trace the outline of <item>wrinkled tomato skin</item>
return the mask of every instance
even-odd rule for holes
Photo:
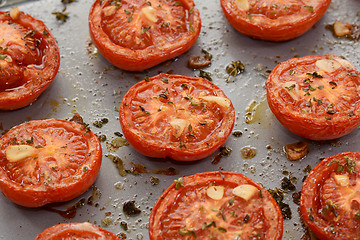
[[[89,240],[121,240],[121,238],[117,237],[115,234],[87,222],[82,223],[68,223],[58,224],[53,226],[46,229],[35,238],[35,240],[53,240],[66,239]]]
[[[332,0],[306,0],[304,4],[299,1],[285,1],[281,0],[265,1],[261,1],[249,0],[250,8],[247,12],[237,7],[233,0],[221,0],[221,5],[224,13],[231,25],[241,33],[254,38],[271,41],[286,41],[297,37],[303,34],[307,31],[324,15]],[[295,13],[290,13],[292,6],[292,2],[300,2],[294,4],[294,7],[298,8]]]
[[[151,44],[138,50],[135,46],[123,46],[114,41],[126,41],[123,39],[127,36],[135,37],[134,31],[142,31],[141,27],[132,25],[135,20],[130,21],[126,20],[132,15],[124,13],[124,10],[128,10],[128,13],[136,9],[135,12],[140,11],[139,16],[142,12],[136,7],[149,7],[145,2],[141,2],[137,0],[132,0],[127,4],[133,4],[134,8],[124,9],[123,7],[119,7],[115,14],[125,15],[123,22],[116,24],[115,28],[121,25],[130,25],[124,27],[124,36],[118,35],[110,36],[104,29],[107,25],[106,20],[104,17],[103,9],[110,5],[110,0],[96,0],[91,8],[89,16],[89,23],[90,35],[93,42],[103,56],[112,64],[122,69],[130,71],[142,71],[157,65],[165,61],[173,58],[189,50],[196,41],[201,31],[201,21],[199,11],[195,8],[193,0],[182,0],[176,2],[180,2],[188,16],[185,22],[187,30],[178,36],[174,36],[170,33],[162,32],[166,27],[162,26],[161,19],[165,19],[169,13],[163,13],[155,23],[149,23],[147,19],[144,20],[144,16],[140,17],[144,23],[142,27],[146,27],[150,26],[153,28],[148,29],[146,33],[138,34],[140,38],[147,33],[151,36],[151,31],[156,28],[157,33],[153,35],[157,37]],[[155,4],[158,0],[152,2],[153,7],[161,4]],[[175,25],[175,22],[170,22],[170,26]],[[146,39],[137,42],[146,42]],[[170,21],[177,21],[176,18]],[[165,42],[161,46],[160,42]],[[168,3],[161,2],[163,5]],[[107,30],[113,32],[116,30]]]
[[[267,100],[271,110],[282,125],[292,132],[301,137],[313,140],[329,140],[341,137],[349,133],[357,127],[360,123],[360,74],[351,63],[339,57],[332,55],[316,55],[290,59],[277,65],[270,74],[266,83],[267,95]],[[332,73],[325,73],[315,66],[318,60],[333,60],[344,65]],[[325,86],[325,88],[320,90],[318,85],[315,90],[306,91],[310,85],[314,87],[313,82],[309,84],[305,84],[306,79],[312,81],[317,81],[317,79],[310,76],[313,73],[320,73],[327,82],[320,86]],[[295,100],[288,95],[285,89],[282,85],[291,81],[295,82],[299,87],[299,100]],[[291,71],[300,71],[292,76]],[[335,108],[335,113],[329,112]],[[320,98],[321,102],[316,103]]]
[[[0,110],[12,110],[22,108],[34,102],[39,96],[51,83],[54,79],[58,71],[60,64],[60,55],[58,46],[55,39],[43,22],[21,11],[18,19],[12,19],[7,12],[0,12],[0,24],[4,27],[10,29],[22,29],[16,32],[23,35],[22,38],[30,38],[31,47],[27,49],[29,56],[21,50],[16,52],[17,44],[25,43],[25,46],[29,44],[22,39],[18,39],[12,40],[20,42],[12,42],[10,38],[15,37],[14,34],[8,33],[12,35],[5,42],[10,41],[7,43],[1,43],[2,50],[0,50],[0,54],[8,55],[13,59],[10,63],[5,60],[10,57],[1,60],[1,65],[6,64],[0,72],[2,78],[7,79],[5,83],[0,83]],[[2,35],[9,31],[4,29]]]
[[[150,240],[181,239],[203,239],[212,234],[211,230],[224,226],[224,221],[231,221],[233,225],[233,230],[227,229],[214,237],[220,240],[233,239],[247,239],[252,231],[256,231],[256,227],[265,228],[262,234],[256,237],[266,240],[281,240],[283,233],[283,217],[280,209],[276,202],[267,190],[251,179],[239,173],[221,171],[200,173],[190,176],[186,176],[182,178],[181,183],[172,183],[163,193],[155,204],[151,212],[149,223],[149,232]],[[229,210],[223,210],[223,217],[215,209],[219,210],[219,206],[226,206],[231,198],[231,192],[234,187],[244,184],[248,184],[256,187],[260,191],[251,198],[261,199],[262,204],[257,205],[252,202],[253,206],[249,205],[242,199],[235,196]],[[204,194],[204,188],[211,186],[225,186],[224,200],[213,200]],[[179,234],[179,231],[186,223],[197,225],[200,226],[193,229],[197,236],[196,238],[191,234]],[[215,224],[208,227],[202,227],[205,225],[211,223],[212,220]],[[244,215],[248,217],[249,222],[244,222]],[[262,208],[258,211],[250,212],[255,209]],[[237,229],[236,226],[237,223],[242,226]],[[204,214],[208,212],[211,216]],[[246,223],[247,227],[243,228]],[[244,232],[242,236],[240,232]]]
[[[303,219],[306,224],[317,237],[322,240],[356,240],[360,239],[360,221],[356,218],[356,214],[359,210],[359,187],[357,183],[360,177],[359,172],[360,152],[345,152],[327,158],[317,165],[312,170],[305,180],[303,184],[301,195],[301,212]],[[339,187],[329,190],[328,186],[335,185],[331,181],[334,175],[339,175],[339,173],[349,177],[349,186]],[[347,163],[342,159],[350,158],[355,163],[354,172],[350,173],[346,168],[340,168],[338,162]],[[335,206],[333,210],[329,209],[326,203],[323,199],[333,199],[332,204]],[[351,194],[354,190],[356,194]],[[331,212],[336,210],[336,214]],[[328,210],[324,211],[325,207]]]
[[[177,75],[161,74],[140,82],[131,87],[122,100],[119,113],[121,127],[125,137],[135,150],[146,156],[156,158],[169,158],[180,161],[190,161],[202,159],[212,154],[226,141],[232,130],[235,120],[235,111],[233,105],[220,88],[206,79],[189,77]],[[190,122],[193,128],[199,130],[198,135],[201,135],[201,139],[197,140],[196,136],[192,137],[182,135],[180,140],[167,135],[165,138],[159,135],[163,132],[169,132],[166,128],[171,120],[176,116],[173,112],[169,113],[165,113],[165,111],[159,111],[155,107],[160,101],[152,105],[151,100],[157,98],[162,89],[167,89],[170,94],[174,93],[173,89],[175,85],[178,87],[183,84],[187,84],[198,92],[202,89],[212,95],[227,98],[230,104],[228,108],[215,107],[207,110],[204,114],[210,113],[207,119],[211,121],[213,119],[219,123],[206,134],[200,129],[204,129],[208,126],[198,126],[199,122],[194,123]],[[172,108],[175,106],[179,108],[185,108],[186,117],[182,116],[180,118],[191,119],[191,115],[200,117],[202,113],[200,104],[191,110],[192,107],[189,100],[180,99],[179,102],[170,103],[170,100],[160,99],[166,101],[158,108],[167,107]],[[157,115],[163,113],[152,122],[137,124],[139,117],[150,118]],[[150,130],[146,131],[146,127],[154,122],[157,133],[151,133]],[[140,109],[138,105],[139,101],[144,101],[144,107],[142,116],[138,116]],[[180,95],[181,90],[177,90],[174,99],[177,99]],[[144,111],[148,108],[152,109],[148,116]],[[169,79],[167,84],[162,81],[163,78]],[[139,95],[145,99],[138,100]],[[185,133],[188,129],[188,125],[186,125]],[[158,89],[156,94],[154,89]]]
[[[45,120],[35,120],[24,123],[12,128],[4,135],[0,139],[0,190],[6,198],[21,206],[30,207],[39,207],[49,203],[69,201],[77,197],[86,191],[95,181],[99,173],[102,159],[102,151],[100,143],[95,134],[87,130],[84,126],[77,123],[64,120],[52,119]],[[31,157],[14,163],[9,162],[6,157],[6,148],[11,145],[23,144],[24,143],[35,147],[36,151],[39,151],[35,157]],[[26,141],[32,141],[28,144]]]

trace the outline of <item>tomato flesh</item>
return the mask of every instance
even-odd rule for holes
[[[94,225],[87,222],[82,223],[69,223],[59,224],[46,229],[35,238],[35,240],[56,240],[60,239],[75,240],[87,240],[85,239],[92,240],[122,240],[115,235],[115,234]]]
[[[179,186],[179,182],[172,184],[159,199],[155,205],[151,214],[149,225],[150,239],[205,239],[210,238],[219,239],[281,239],[282,235],[282,217],[281,212],[275,201],[267,191],[243,175],[235,173],[221,172],[210,172],[182,178]],[[251,184],[256,190],[250,198],[246,200],[233,194],[233,191],[238,185]],[[208,196],[207,189],[212,186],[219,186],[224,187],[224,193],[222,198],[215,200]]]
[[[360,196],[359,171],[360,153],[349,153],[349,152],[332,156],[324,160],[311,171],[304,183],[301,198],[301,212],[306,223],[315,234],[321,239],[327,240],[334,239],[360,239]]]
[[[285,1],[281,0],[263,0],[259,1],[255,0],[221,0],[221,5],[226,17],[233,27],[243,34],[256,38],[272,41],[285,41],[300,36],[312,27],[325,13],[331,2],[330,0],[308,0],[304,1],[298,0]]]
[[[28,105],[34,101],[48,86],[53,80],[58,70],[60,63],[60,58],[58,46],[54,38],[43,22],[21,12],[18,19],[12,19],[10,15],[5,12],[0,12],[0,34],[1,38],[0,43],[0,110],[11,110],[20,108]]]
[[[200,78],[193,78],[181,76],[161,74],[152,78],[150,78],[148,82],[144,80],[132,87],[124,97],[120,109],[120,121],[125,136],[135,149],[148,156],[161,158],[170,157],[176,160],[194,160],[202,158],[211,154],[224,143],[231,132],[234,122],[234,109],[230,101],[221,90],[207,80]],[[228,106],[223,106],[205,99],[210,96],[218,98],[226,103]]]
[[[136,71],[142,71],[181,54],[189,49],[195,42],[200,34],[201,24],[200,15],[192,0],[180,0],[182,1],[169,0],[165,1],[161,0],[141,1],[137,0],[119,1],[115,1],[107,0],[103,1],[97,0],[93,5],[89,15],[89,26],[92,39],[94,43],[105,58],[114,65],[125,70]]]
[[[293,59],[280,63],[271,73],[267,81],[267,97],[270,109],[284,126],[297,135],[314,140],[325,140],[338,138],[350,132],[360,124],[360,91],[358,86],[360,85],[360,73],[353,67],[351,63],[339,57],[332,55],[320,55]]]
[[[0,151],[0,188],[4,195],[11,200],[23,206],[36,207],[44,205],[48,203],[66,201],[76,197],[88,189],[96,179],[101,163],[101,147],[96,137],[92,132],[88,132],[82,125],[76,123],[59,120],[51,119],[47,120],[32,121],[13,128],[0,139],[1,144]],[[10,154],[10,147],[28,147],[30,150],[17,152]],[[16,157],[29,151],[31,152],[24,157]],[[9,157],[14,155],[15,159]]]

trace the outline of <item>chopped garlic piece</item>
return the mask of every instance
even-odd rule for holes
[[[18,8],[19,7],[15,7],[11,8],[9,12],[10,16],[13,20],[18,20],[20,16],[20,12]]]
[[[5,61],[10,63],[14,61],[13,60],[11,56],[10,55],[6,55],[5,60],[4,58]]]
[[[237,196],[247,201],[253,196],[259,192],[258,188],[255,187],[255,186],[248,184],[242,184],[244,185],[240,185],[233,189],[232,193],[236,196]]]
[[[232,102],[228,99],[224,97],[214,96],[205,96],[200,98],[202,99],[209,102],[215,103],[221,106],[222,107],[226,108],[230,107],[231,103]]]
[[[249,0],[235,0],[235,3],[238,7],[239,8],[242,10],[247,11],[250,9],[250,5],[248,1]]]
[[[334,60],[330,59],[320,59],[322,60],[317,60],[315,64],[319,69],[327,73],[331,73],[334,72],[341,67],[341,64],[338,62]]]
[[[350,183],[349,177],[346,175],[334,175],[335,182],[339,185],[345,187],[349,185]]]
[[[207,190],[207,196],[214,200],[221,200],[223,198],[224,192],[224,187],[222,186],[210,186]]]
[[[116,12],[116,7],[115,5],[112,5],[108,6],[103,9],[103,13],[105,17],[108,17],[112,15]]]
[[[334,32],[336,36],[344,36],[351,33],[351,25],[348,23],[337,21],[335,21],[334,26]]]
[[[157,18],[155,13],[156,11],[156,9],[150,6],[142,8],[142,12],[149,21],[156,23],[158,19]]]
[[[6,159],[10,162],[17,162],[33,156],[36,154],[36,150],[34,147],[27,145],[11,145],[7,147],[5,151]]]
[[[181,136],[181,135],[184,131],[185,127],[187,127],[187,121],[183,119],[172,119],[170,122],[171,127],[172,125],[173,131],[173,135],[177,138]]]
[[[284,83],[283,82],[283,87],[289,94],[293,99],[297,101],[298,100],[300,99],[299,94],[299,86],[296,81],[289,81]]]

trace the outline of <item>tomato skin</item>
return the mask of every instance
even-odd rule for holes
[[[19,46],[23,43],[27,44],[24,39],[30,36],[24,37],[20,40],[16,38],[15,34],[7,35],[5,30],[1,33],[7,40],[0,44],[2,48],[0,51],[1,54],[10,56],[12,60],[10,63],[5,60],[10,58],[8,57],[0,61],[0,63],[3,67],[0,73],[1,77],[8,80],[4,83],[0,83],[0,110],[12,110],[24,107],[35,101],[39,96],[51,83],[54,79],[58,71],[60,64],[60,57],[58,45],[55,39],[43,22],[27,14],[20,12],[19,19],[13,19],[5,12],[0,12],[0,24],[9,26],[13,26],[6,22],[11,22],[16,25],[16,29],[22,29],[14,32],[17,34],[34,35],[30,37],[30,44],[35,42],[34,49],[30,47],[26,49],[27,53],[17,50],[17,43]]]
[[[4,135],[0,139],[0,190],[5,197],[17,204],[27,207],[38,207],[55,202],[63,202],[71,200],[85,192],[95,181],[100,169],[102,158],[102,151],[100,143],[97,138],[92,132],[87,130],[84,126],[77,123],[63,120],[53,119],[35,120],[24,123],[12,128]],[[24,159],[13,162],[7,159],[6,151],[10,145],[24,145],[24,143],[33,147],[36,153]]]
[[[187,51],[196,41],[200,33],[201,27],[200,12],[194,8],[194,2],[191,0],[181,0],[175,2],[180,2],[185,12],[189,15],[182,24],[186,24],[187,26],[181,25],[181,28],[187,28],[177,36],[170,33],[166,33],[164,29],[171,27],[172,31],[179,31],[171,26],[176,23],[168,17],[169,12],[162,12],[154,6],[166,5],[171,4],[156,0],[149,6],[144,2],[139,3],[139,0],[134,0],[128,1],[126,6],[122,5],[114,10],[110,10],[110,16],[104,16],[105,8],[111,6],[110,0],[96,0],[92,6],[89,16],[89,27],[91,37],[95,45],[103,56],[112,64],[122,69],[130,71],[142,71],[152,67],[177,56]],[[153,14],[158,18],[155,22],[151,22],[143,16],[142,8],[152,7],[156,8]],[[128,46],[126,42],[133,41],[133,39],[125,40],[129,33],[133,34],[132,38],[139,39],[143,39]],[[112,16],[123,16],[123,23],[112,21],[117,18]],[[109,26],[109,22],[113,23],[113,29],[104,29]],[[174,0],[171,10],[177,7]],[[142,32],[144,27],[149,27],[145,33]],[[130,8],[124,8],[128,5],[135,7]],[[142,24],[138,27],[138,19]],[[114,33],[120,27],[119,33]],[[146,42],[147,46],[140,45]],[[130,16],[133,20],[129,20]],[[135,25],[135,17],[137,19]],[[155,15],[160,13],[160,16]]]
[[[325,159],[314,168],[307,177],[304,182],[301,195],[301,213],[304,220],[307,225],[315,234],[319,239],[326,240],[340,240],[351,239],[356,240],[360,239],[360,222],[355,213],[360,213],[359,202],[359,185],[358,187],[360,154],[359,152],[344,152]],[[348,181],[348,185],[341,186],[334,180],[336,175],[345,176]],[[350,194],[355,190],[356,194]],[[353,165],[346,165],[350,162]],[[329,206],[333,206],[332,210]],[[351,159],[350,161],[346,159]]]
[[[160,74],[149,79],[141,81],[130,88],[123,98],[120,107],[120,122],[124,136],[133,147],[136,150],[144,155],[155,158],[164,158],[169,157],[175,160],[184,161],[190,161],[204,158],[215,152],[227,139],[231,132],[234,125],[235,117],[235,111],[231,102],[225,95],[222,90],[206,79],[176,75]],[[224,107],[201,100],[200,94],[201,90],[205,95],[219,97],[226,100],[229,105]],[[174,121],[185,122],[180,135],[174,135],[174,132],[178,126],[170,125]]]
[[[46,229],[35,238],[35,240],[53,240],[68,239],[87,240],[85,239],[94,240],[122,240],[118,236],[102,228],[96,226],[87,222],[82,223],[68,223],[58,224]]]
[[[273,113],[282,125],[292,132],[302,137],[313,140],[325,140],[336,139],[349,133],[360,124],[360,93],[359,89],[360,83],[360,72],[356,70],[351,63],[339,57],[332,55],[316,55],[290,59],[277,65],[270,74],[266,83],[268,104]],[[340,66],[332,72],[327,72],[318,67],[318,62],[328,61],[335,66]],[[318,78],[315,74],[319,74]]]
[[[257,39],[261,39],[271,41],[286,41],[297,37],[303,34],[311,28],[325,13],[331,2],[331,0],[308,0],[304,5],[295,1],[291,1],[289,2],[277,0],[269,1],[261,1],[249,0],[249,10],[240,9],[236,4],[234,0],[221,0],[221,5],[224,13],[231,25],[241,33]]]
[[[159,198],[151,212],[149,224],[149,232],[150,240],[174,239],[207,239],[205,237],[213,234],[217,240],[226,239],[244,239],[255,232],[254,238],[272,240],[278,240],[282,239],[283,229],[283,218],[279,207],[268,191],[258,184],[249,178],[239,173],[219,171],[217,172],[210,172],[200,173],[190,176],[183,177],[180,184],[179,180],[170,185]],[[244,184],[253,186],[257,191],[247,202],[239,197],[232,195],[231,191],[236,187]],[[207,196],[206,188],[210,186],[224,186],[225,189],[223,198],[219,200],[214,200]],[[181,234],[179,230],[184,226],[195,233],[196,238],[189,232]],[[220,233],[216,230],[221,227],[226,228]],[[222,217],[217,213],[221,212]]]

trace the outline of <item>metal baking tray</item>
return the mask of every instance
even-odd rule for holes
[[[298,205],[293,203],[292,194],[301,190],[302,180],[306,173],[302,170],[308,166],[314,167],[323,158],[345,151],[359,151],[360,132],[358,128],[348,135],[337,140],[321,142],[309,141],[310,151],[306,157],[296,162],[290,162],[282,150],[285,145],[302,139],[286,130],[276,119],[267,106],[265,84],[267,73],[279,63],[293,57],[317,54],[337,54],[349,60],[359,69],[360,65],[360,43],[334,37],[331,31],[326,29],[326,25],[332,24],[337,20],[360,24],[360,0],[334,0],[324,17],[304,35],[294,40],[277,43],[252,39],[237,32],[224,17],[219,0],[194,0],[202,18],[202,31],[196,44],[186,53],[172,60],[144,72],[126,72],[114,67],[95,51],[91,43],[88,30],[88,14],[92,1],[88,0],[78,0],[65,5],[59,0],[34,0],[16,4],[20,10],[28,13],[44,21],[58,41],[61,54],[61,64],[59,72],[51,86],[31,105],[20,110],[0,112],[0,131],[4,132],[14,126],[29,120],[52,118],[69,119],[77,111],[91,127],[92,131],[108,138],[102,144],[104,156],[100,173],[94,185],[100,194],[93,194],[93,188],[72,201],[54,205],[50,208],[64,211],[80,201],[81,208],[77,209],[74,217],[69,219],[45,208],[30,209],[18,206],[1,196],[0,201],[1,222],[0,227],[0,239],[15,239],[19,240],[32,239],[46,228],[59,223],[88,221],[130,239],[148,239],[148,224],[150,212],[154,204],[163,191],[176,179],[182,176],[208,171],[221,170],[240,172],[260,183],[267,189],[280,188],[282,178],[290,175],[296,178],[296,190],[286,192],[284,202],[290,205],[293,218],[284,220],[284,232],[283,239],[300,239],[304,232],[298,213]],[[117,110],[123,96],[131,86],[146,76],[153,76],[161,72],[167,72],[192,76],[198,76],[200,72],[187,68],[187,62],[190,56],[202,55],[202,48],[213,55],[212,65],[204,70],[211,73],[213,82],[221,88],[233,102],[236,110],[236,122],[234,130],[243,133],[240,137],[230,136],[225,145],[232,149],[231,155],[221,158],[218,164],[211,163],[218,152],[203,160],[192,162],[177,162],[166,159],[152,159],[141,155],[129,146],[123,146],[115,149],[110,147],[112,141],[119,137],[114,133],[121,132]],[[146,172],[137,174],[130,173],[121,175],[112,160],[107,157],[111,153],[123,160],[124,168],[131,170],[146,167]],[[237,59],[245,63],[245,72],[235,77],[229,79],[225,67]],[[123,211],[123,202],[133,201],[142,212],[135,216],[127,216]],[[256,157],[247,160],[240,154],[243,147],[251,147],[256,149]],[[69,18],[64,22],[57,20],[54,11],[68,13]],[[159,170],[171,168],[177,171],[176,175],[158,174]],[[92,123],[105,118],[110,121],[99,128],[95,127]],[[11,9],[11,0],[7,0],[1,10]],[[252,113],[250,122],[246,119],[247,113]],[[159,179],[158,185],[153,181]],[[93,196],[92,201],[88,201]]]

